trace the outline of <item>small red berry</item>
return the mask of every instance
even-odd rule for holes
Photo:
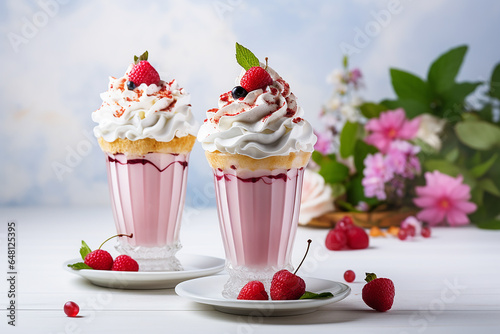
[[[116,271],[135,271],[135,272],[139,271],[139,266],[137,262],[129,256],[127,255],[121,255],[117,257],[113,263],[111,270]]]
[[[133,66],[132,70],[129,72],[128,77],[129,81],[133,82],[137,86],[143,83],[148,84],[146,85],[156,84],[160,81],[160,77],[157,71],[153,67],[147,60],[142,60]]]
[[[263,68],[259,66],[255,66],[248,69],[241,79],[240,82],[240,86],[244,88],[248,92],[258,89],[263,89],[268,86],[272,84],[273,80],[267,71]]]
[[[74,317],[78,315],[79,311],[79,307],[76,303],[72,301],[69,301],[65,303],[63,309],[65,313],[68,317]]]
[[[344,273],[344,277],[345,281],[350,283],[354,281],[355,279],[355,274],[352,270],[348,270]]]
[[[326,237],[325,244],[327,249],[332,250],[340,250],[347,246],[347,239],[345,231],[340,229],[331,229],[328,233]]]
[[[400,228],[397,235],[399,239],[403,241],[406,240],[408,235],[406,229]]]
[[[347,246],[352,249],[364,249],[368,247],[369,245],[369,237],[368,235],[364,229],[358,226],[353,225],[346,233],[347,237]]]
[[[422,229],[421,234],[424,238],[429,238],[431,235],[431,231],[430,227],[426,226],[425,225]]]
[[[107,251],[100,249],[98,249],[91,252],[85,256],[84,263],[92,268],[96,270],[110,270],[112,267],[113,263],[113,259],[111,255]]]
[[[407,235],[413,237],[415,237],[416,231],[415,227],[412,225],[408,225],[406,228]]]
[[[340,229],[346,231],[354,225],[352,218],[349,216],[345,216],[335,224],[335,229]]]
[[[305,289],[306,285],[304,280],[298,276],[285,269],[283,269],[275,273],[272,279],[270,291],[271,299],[274,300],[297,300],[305,293]]]
[[[384,312],[388,310],[392,307],[395,295],[395,288],[393,283],[390,279],[386,278],[377,278],[376,274],[370,273],[366,273],[366,278],[367,284],[363,287],[362,292],[362,298],[365,303],[370,307],[380,312]]]
[[[241,289],[239,294],[237,298],[239,300],[267,300],[270,298],[265,290],[263,283],[259,281],[250,281]]]

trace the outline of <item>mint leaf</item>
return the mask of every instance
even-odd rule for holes
[[[85,260],[86,255],[87,255],[92,251],[88,245],[82,240],[82,245],[80,249],[80,253],[83,260]]]
[[[76,270],[85,269],[94,269],[82,262],[77,262],[79,263],[70,264],[66,265],[69,267]]]
[[[260,63],[257,57],[248,49],[241,45],[237,43],[236,44],[236,59],[239,65],[241,66],[246,70],[250,69],[251,67],[260,66]]]
[[[314,299],[329,298],[333,297],[333,294],[329,292],[325,292],[317,294],[312,292],[307,291],[298,299]]]

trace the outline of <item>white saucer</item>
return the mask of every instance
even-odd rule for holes
[[[80,259],[69,260],[64,263],[65,270],[85,278],[95,285],[106,287],[122,289],[156,289],[173,288],[179,283],[186,280],[209,275],[214,274],[224,269],[225,259],[201,255],[185,254],[178,254],[177,257],[185,269],[182,271],[165,271],[143,272],[127,272],[83,269],[81,270],[74,270],[66,265],[83,261]]]
[[[304,314],[313,312],[322,306],[340,301],[349,295],[351,288],[342,283],[322,279],[303,277],[306,284],[306,290],[317,293],[322,292],[331,292],[334,296],[330,298],[322,299],[313,299],[278,301],[269,300],[263,301],[227,299],[222,296],[222,290],[229,277],[228,275],[218,275],[214,276],[198,278],[183,282],[176,286],[175,291],[178,295],[203,304],[211,305],[220,312],[243,315],[264,316],[283,316]]]

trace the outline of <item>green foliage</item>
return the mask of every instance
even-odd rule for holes
[[[492,73],[487,94],[483,100],[483,105],[476,109],[469,105],[466,99],[484,82],[455,82],[468,49],[468,46],[459,46],[448,51],[437,58],[431,65],[425,80],[414,74],[398,69],[390,69],[391,82],[398,99],[392,100],[384,100],[379,103],[388,109],[403,108],[410,119],[426,112],[447,120],[448,124],[441,136],[444,145],[440,153],[427,150],[420,155],[424,171],[436,170],[452,176],[463,175],[465,183],[470,186],[472,199],[478,206],[478,210],[471,217],[472,221],[485,228],[500,228],[500,207],[497,202],[500,195],[500,133],[500,126],[494,122],[493,106],[500,101],[500,63],[495,66]],[[356,166],[360,162],[355,160]]]
[[[359,123],[347,122],[345,123],[345,124],[341,132],[340,137],[340,154],[342,158],[346,158],[353,155],[356,142],[356,138],[358,131],[359,127]]]
[[[349,170],[347,166],[337,161],[336,156],[333,154],[327,156],[323,156],[319,160],[316,154],[317,162],[320,166],[319,174],[323,177],[326,183],[332,184],[341,183],[346,180],[349,174]]]
[[[489,122],[469,120],[458,123],[455,127],[455,131],[458,138],[462,143],[474,149],[481,150],[489,150],[495,147],[500,147],[500,127]]]
[[[388,107],[385,106],[381,104],[371,103],[372,102],[367,102],[362,104],[361,104],[359,108],[363,116],[367,118],[378,118],[381,112],[388,110]]]
[[[432,63],[428,72],[427,78],[432,91],[441,94],[451,89],[455,83],[455,79],[459,71],[468,48],[467,46],[461,46],[450,50],[439,57]]]
[[[500,99],[500,63],[498,64],[497,64],[492,73],[490,81],[490,88],[488,93],[488,95],[497,99]]]

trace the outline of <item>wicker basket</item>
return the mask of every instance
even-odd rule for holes
[[[351,216],[356,225],[366,228],[370,228],[376,226],[382,228],[387,228],[391,226],[399,226],[404,219],[410,216],[415,215],[417,211],[412,209],[405,209],[407,210],[391,211],[363,212],[345,212],[337,211],[329,212],[313,219],[306,226],[322,228],[331,228],[335,226],[336,222],[340,220],[346,215]]]

